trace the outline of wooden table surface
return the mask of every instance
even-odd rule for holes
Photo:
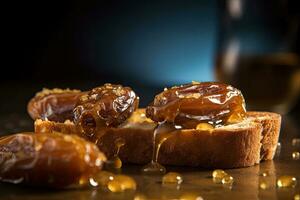
[[[0,200],[12,199],[13,200],[51,200],[49,199],[71,200],[126,199],[133,199],[137,195],[142,196],[146,199],[180,199],[181,195],[193,194],[198,195],[205,199],[276,199],[293,200],[295,194],[300,194],[300,160],[292,160],[292,152],[296,151],[300,151],[300,144],[296,145],[292,145],[293,138],[300,138],[300,127],[299,120],[287,116],[283,118],[283,123],[280,138],[280,149],[278,149],[277,154],[273,161],[268,161],[252,167],[237,169],[225,170],[233,177],[235,182],[231,188],[218,184],[212,182],[211,175],[212,170],[208,170],[197,168],[179,168],[167,166],[167,171],[175,171],[181,173],[184,180],[182,184],[178,186],[162,186],[160,176],[146,176],[140,173],[141,166],[135,165],[130,165],[124,166],[120,172],[134,177],[137,183],[137,190],[117,194],[99,189],[63,190],[52,190],[37,188],[32,188],[4,183],[0,183]],[[32,130],[33,122],[26,116],[22,116],[15,114],[0,118],[0,133],[3,135],[10,133]],[[295,176],[298,180],[298,184],[293,188],[276,188],[276,178],[282,175],[288,175]],[[267,189],[260,189],[260,185],[261,181],[265,181],[269,184]],[[265,172],[269,172],[268,176],[264,177],[259,174]]]

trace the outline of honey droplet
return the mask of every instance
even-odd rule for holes
[[[113,192],[124,192],[126,190],[136,190],[136,183],[134,179],[128,176],[124,175],[115,175],[113,179],[114,180],[109,181],[107,186],[110,191]]]
[[[185,193],[187,194],[182,194],[184,195],[180,196],[179,200],[203,200],[203,199],[200,195],[191,193]]]
[[[225,175],[222,179],[222,184],[227,185],[232,185],[234,181],[233,177],[229,175]]]
[[[210,124],[206,123],[200,123],[196,126],[196,130],[201,130],[205,131],[206,130],[210,131],[213,130],[214,127]]]
[[[296,194],[294,197],[294,200],[300,200],[300,194]]]
[[[115,144],[119,151],[120,147],[121,147],[125,145],[125,140],[122,138],[118,138],[115,140]],[[115,153],[120,153],[118,151]]]
[[[112,159],[112,164],[113,168],[118,169],[120,169],[122,166],[122,162],[120,158],[118,157],[120,156],[114,156]]]
[[[292,155],[293,160],[299,160],[300,158],[300,153],[298,152],[293,152]]]
[[[300,146],[300,138],[293,138],[292,141],[292,145],[295,146]]]
[[[165,184],[181,184],[183,182],[183,178],[182,177],[179,173],[174,172],[170,172],[166,174],[162,177],[162,183]]]
[[[269,188],[269,186],[267,182],[265,181],[261,181],[259,184],[260,189],[267,190],[265,189]]]
[[[281,144],[279,141],[277,144],[276,152],[276,156],[279,156],[281,151]]]
[[[217,169],[212,172],[213,182],[216,183],[221,183],[223,178],[227,175],[228,175],[225,171],[220,169]]]
[[[113,180],[109,182],[107,186],[108,188],[111,192],[122,192],[125,190],[122,188],[122,184],[119,182]]]
[[[108,182],[114,179],[114,174],[110,172],[106,171],[102,171],[98,173],[94,176],[95,177],[90,178],[90,185],[94,187],[100,186],[104,187],[107,186]]]
[[[278,178],[277,181],[277,186],[280,188],[291,187],[295,187],[297,183],[297,179],[295,177],[291,176],[282,176]]]
[[[114,155],[111,159],[106,162],[106,167],[108,167],[110,169],[120,169],[122,166],[122,162],[119,156],[120,148],[125,145],[125,140],[122,138],[117,138],[115,141],[115,146],[116,150]]]
[[[148,164],[142,168],[142,172],[146,173],[147,174],[165,174],[166,172],[166,171],[165,167],[161,165],[157,162],[152,161],[152,162]]]
[[[269,172],[262,172],[260,175],[264,177],[265,177],[269,176]]]
[[[238,114],[240,113],[234,113],[232,114],[231,114],[227,120],[227,122],[225,123],[232,124],[237,123],[242,121],[243,119],[244,118],[240,115]]]

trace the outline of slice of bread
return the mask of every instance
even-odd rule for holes
[[[164,165],[191,166],[207,168],[232,168],[252,166],[258,163],[262,160],[268,160],[273,158],[276,148],[280,129],[281,117],[277,113],[257,112],[248,112],[248,118],[239,123],[224,126],[210,130],[206,130],[186,129],[174,131],[172,136],[165,141],[161,146],[158,159],[160,163]],[[140,109],[130,118],[118,128],[107,128],[97,132],[92,137],[86,138],[97,144],[99,148],[108,158],[112,157],[116,150],[114,142],[117,138],[123,138],[126,143],[120,150],[120,158],[124,163],[145,164],[151,161],[153,145],[153,131],[156,124],[149,119],[145,118],[144,110]],[[77,130],[75,125],[71,122],[59,123],[48,121],[37,120],[35,123],[35,133],[54,132],[62,132],[68,134],[73,134],[82,135]]]

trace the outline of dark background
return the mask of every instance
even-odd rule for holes
[[[2,29],[6,35],[2,38],[4,46],[2,47],[5,52],[1,65],[2,71],[0,88],[2,92],[0,110],[1,114],[12,113],[25,113],[28,100],[38,91],[45,87],[76,88],[84,90],[100,85],[106,82],[117,83],[130,86],[140,95],[142,107],[147,105],[156,93],[160,91],[166,86],[190,82],[191,80],[206,81],[214,80],[213,65],[218,35],[222,33],[218,30],[220,5],[218,0],[188,1],[56,1],[43,0],[45,1],[30,1],[10,2],[11,5],[5,6],[5,16]],[[297,113],[300,107],[299,103],[292,112]]]

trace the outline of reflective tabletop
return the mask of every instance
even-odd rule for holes
[[[67,190],[53,190],[42,188],[32,188],[23,186],[4,183],[0,183],[0,200],[12,199],[13,200],[42,200],[59,199],[64,200],[68,199],[77,200],[96,199],[133,199],[138,200],[145,199],[188,199],[188,197],[198,197],[198,200],[203,199],[294,199],[295,194],[300,194],[300,159],[293,158],[292,153],[300,151],[300,127],[299,120],[286,116],[283,120],[279,144],[276,155],[273,161],[267,161],[253,167],[225,170],[229,174],[234,178],[234,182],[232,186],[225,186],[221,184],[214,183],[211,177],[212,169],[205,169],[185,167],[175,167],[167,166],[167,171],[179,172],[183,177],[183,182],[179,185],[163,185],[161,181],[162,176],[146,176],[141,173],[141,166],[137,165],[126,165],[119,171],[114,173],[120,173],[132,176],[137,182],[137,191],[127,191],[123,193],[112,193],[103,189],[92,189],[94,188]],[[18,132],[33,130],[33,123],[27,116],[12,114],[0,119],[0,131],[1,135]],[[297,186],[290,188],[277,188],[276,181],[281,175],[288,175],[296,177],[298,181]],[[262,176],[264,172],[268,176]]]

